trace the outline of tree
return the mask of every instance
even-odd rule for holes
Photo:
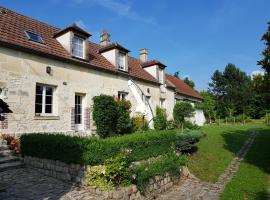
[[[225,68],[223,72],[216,70],[212,77],[212,81],[209,85],[209,89],[210,93],[215,97],[216,103],[217,114],[224,117],[236,114],[240,114],[248,112],[248,106],[251,100],[252,95],[251,92],[251,79],[246,73],[242,71],[233,64],[229,64]]]
[[[117,133],[122,134],[128,133],[131,132],[131,126],[130,111],[131,105],[130,101],[123,100],[115,102],[117,103],[117,122],[116,127]]]
[[[111,96],[105,95],[101,95],[99,96],[95,96],[93,99],[94,103],[93,108],[93,119],[95,122],[97,130],[96,130],[98,135],[102,137],[105,137],[111,134],[115,134],[116,130],[117,119],[118,115],[117,110],[117,105],[113,97]]]
[[[174,73],[174,77],[179,78],[177,79],[181,78],[179,76],[179,71],[178,71]]]
[[[194,112],[195,111],[193,107],[190,103],[186,102],[177,102],[174,107],[173,112],[173,116],[175,121],[178,126],[178,128],[182,127],[182,133],[184,127],[183,127],[185,119],[185,118],[192,117],[192,116]]]
[[[154,122],[154,128],[157,130],[162,130],[166,129],[167,123],[167,117],[166,110],[157,106],[156,109],[156,116]]]
[[[258,65],[262,65],[261,66],[266,72],[269,77],[270,75],[270,22],[266,23],[268,24],[268,28],[265,34],[262,36],[261,40],[265,42],[263,43],[267,46],[266,47],[262,53],[263,57],[259,62],[258,60]]]
[[[193,89],[195,88],[195,83],[187,77],[185,77],[183,81]]]
[[[203,97],[203,101],[199,103],[196,104],[196,108],[199,109],[203,110],[205,116],[207,120],[211,123],[211,120],[214,119],[215,119],[215,101],[213,95],[208,92],[204,91],[203,91],[199,93]]]

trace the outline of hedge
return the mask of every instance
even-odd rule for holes
[[[55,160],[58,160],[67,163],[74,163],[91,165],[102,164],[107,159],[116,155],[124,150],[130,151],[129,162],[147,159],[147,158],[165,154],[171,151],[173,147],[179,149],[183,148],[184,149],[190,148],[201,138],[202,134],[199,132],[191,132],[183,134],[178,133],[176,130],[168,130],[166,131],[150,131],[143,133],[135,133],[133,134],[103,139],[93,137],[91,138],[87,138],[67,136],[60,134],[38,134],[40,133],[26,134],[21,136],[21,152],[23,156],[30,156]]]

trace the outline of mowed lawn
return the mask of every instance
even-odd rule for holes
[[[259,133],[245,159],[240,165],[239,169],[235,176],[230,183],[228,183],[223,194],[221,196],[221,200],[233,199],[234,200],[267,200],[267,190],[269,186],[268,182],[270,171],[270,128],[264,130],[260,130]]]
[[[197,177],[204,181],[211,182],[216,182],[219,176],[223,173],[230,162],[243,145],[245,141],[249,136],[253,129],[257,129],[264,128],[267,126],[261,125],[262,126],[254,125],[224,125],[220,126],[205,126],[201,128],[203,132],[207,134],[206,138],[202,138],[198,145],[198,150],[194,153],[188,158],[188,166],[190,171]]]

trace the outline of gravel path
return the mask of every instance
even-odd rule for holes
[[[245,156],[249,150],[256,137],[257,133],[253,132],[249,137],[236,156],[231,162],[223,174],[221,175],[216,183],[212,183],[204,182],[195,177],[194,175],[190,174],[189,178],[182,181],[180,181],[180,185],[173,187],[173,189],[161,195],[157,200],[217,200],[225,188],[226,184],[232,179],[234,175],[237,171],[239,167],[240,163]]]

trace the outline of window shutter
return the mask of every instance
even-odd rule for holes
[[[0,121],[0,129],[8,129],[8,116],[5,112],[4,114],[0,114],[4,117],[4,120],[2,121]]]
[[[90,108],[88,107],[89,108],[85,108],[84,116],[85,130],[90,130],[90,114],[91,116],[90,112]]]
[[[73,106],[71,109],[71,130],[75,130],[75,109]]]

